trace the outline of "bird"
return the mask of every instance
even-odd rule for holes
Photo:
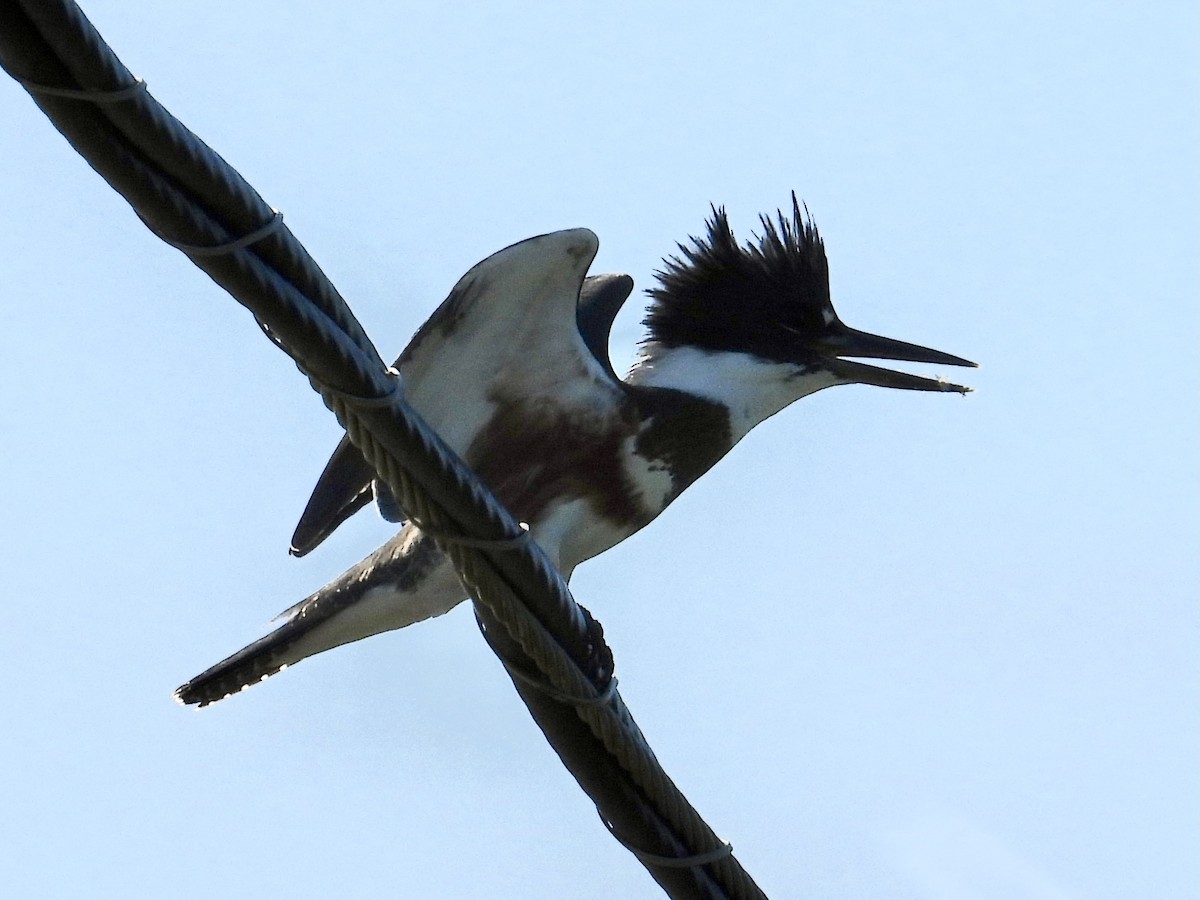
[[[971,367],[977,364],[957,356],[850,328],[841,321],[832,304],[825,246],[813,220],[793,192],[790,213],[760,216],[761,230],[739,243],[724,208],[713,205],[702,235],[692,237],[664,259],[648,295],[644,338],[624,379],[616,375],[607,352],[613,320],[632,292],[634,280],[625,274],[587,275],[600,243],[593,232],[580,228],[540,235],[509,246],[470,268],[394,363],[407,401],[523,524],[563,576],[646,526],[754,427],[799,399],[832,386],[856,383],[916,391],[968,393],[966,386],[861,362],[870,359]],[[277,628],[183,684],[174,692],[178,702],[206,707],[315,654],[442,614],[469,598],[448,559],[405,511],[346,436],[329,460],[295,529],[290,552],[298,556],[311,552],[348,517],[373,502],[384,518],[402,525],[395,536],[353,567],[277,617]]]

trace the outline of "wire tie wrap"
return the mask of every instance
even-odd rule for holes
[[[601,820],[614,839],[645,864],[665,868],[696,868],[732,856],[732,843],[724,842],[711,850],[685,857],[672,857],[648,852],[634,846],[621,837],[597,806],[597,811]]]
[[[390,406],[403,395],[403,384],[399,371],[393,365],[386,370],[389,377],[389,388],[385,393],[375,397],[365,397],[347,392],[324,383],[319,384],[321,392],[330,394],[348,405],[359,408],[382,408]]]
[[[485,640],[511,677],[556,701],[570,706],[595,706],[607,704],[616,693],[618,679],[614,676],[610,677],[605,688],[594,696],[584,696],[571,694],[558,689],[542,678],[533,675],[522,668],[513,664],[500,653],[492,643],[484,623],[476,610],[476,622]]]
[[[283,213],[274,209],[271,219],[259,227],[240,237],[216,245],[195,245],[177,241],[167,237],[152,228],[151,229],[161,240],[191,257],[209,257],[227,254],[259,242],[283,228]]]
[[[526,523],[520,523],[520,530],[518,534],[509,537],[493,538],[476,537],[424,525],[414,520],[414,524],[419,528],[422,533],[437,541],[452,543],[465,547],[486,550],[516,550],[526,545],[531,539],[531,533]]]
[[[98,90],[56,87],[37,83],[23,78],[15,77],[19,84],[31,94],[102,104],[122,102],[147,91],[147,83],[139,77],[130,85],[110,90]]]

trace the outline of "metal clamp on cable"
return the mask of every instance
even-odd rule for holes
[[[639,849],[625,840],[615,831],[613,826],[605,817],[597,806],[597,811],[601,820],[614,838],[643,863],[649,866],[669,868],[695,868],[732,856],[732,845],[724,841],[717,847],[705,852],[684,857],[670,857],[652,853]]]
[[[76,100],[99,104],[117,103],[131,98],[147,91],[147,83],[138,77],[131,85],[110,90],[98,90],[58,87],[43,85],[21,78],[16,78],[19,84],[30,93],[36,95]]]

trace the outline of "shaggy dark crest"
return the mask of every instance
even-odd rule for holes
[[[779,210],[776,220],[760,215],[764,233],[740,246],[731,229],[724,208],[713,206],[705,238],[691,237],[691,245],[679,244],[680,255],[668,257],[656,275],[659,285],[647,290],[653,302],[644,323],[650,331],[647,340],[671,346],[691,346],[714,350],[750,350],[764,358],[795,359],[797,344],[828,329],[829,317],[834,315],[830,299],[827,258],[817,228],[793,192],[791,218]]]

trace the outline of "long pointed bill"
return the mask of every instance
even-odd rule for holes
[[[881,359],[969,367],[978,367],[974,362],[936,350],[852,329],[843,325],[833,333],[820,339],[817,343],[819,349],[833,357],[825,362],[828,368],[836,374],[853,382],[907,390],[944,391],[967,393],[971,388],[944,381],[848,360],[842,357]]]

